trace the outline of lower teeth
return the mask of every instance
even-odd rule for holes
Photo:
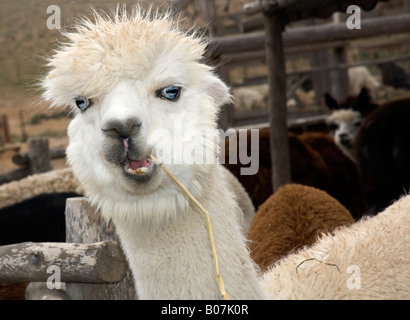
[[[136,168],[138,169],[134,170],[130,168],[126,169],[127,172],[133,174],[143,174],[147,172],[148,172],[148,167],[143,167],[139,168]]]

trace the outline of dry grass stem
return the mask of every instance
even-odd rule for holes
[[[302,261],[302,262],[298,264],[296,268],[296,272],[298,273],[298,268],[304,263],[308,261],[314,261],[325,264],[326,265],[332,266],[336,267],[339,272],[340,272],[340,270],[338,266],[339,265],[334,264],[321,261],[315,258],[309,258]]]
[[[214,238],[211,223],[209,214],[198,201],[174,175],[156,158],[150,154],[149,155],[150,159],[152,160],[164,170],[167,174],[184,192],[193,202],[204,214],[206,218],[206,221],[209,238],[211,243],[213,260],[214,262],[214,267],[216,279],[222,296],[225,300],[230,300],[225,290],[224,283],[219,271],[219,267],[217,255]]]

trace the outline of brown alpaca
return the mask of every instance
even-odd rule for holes
[[[383,104],[367,116],[362,125],[358,133],[355,144],[355,155],[363,182],[365,198],[369,210],[369,214],[376,214],[380,212],[402,196],[408,194],[410,188],[410,99],[402,99]]]
[[[295,184],[288,184],[280,188],[275,194],[271,196],[260,206],[253,219],[248,232],[249,247],[251,251],[251,255],[254,260],[260,267],[264,271],[275,262],[292,251],[307,245],[313,244],[321,233],[329,232],[335,228],[344,225],[349,225],[354,221],[348,210],[336,200],[325,192],[312,187]]]

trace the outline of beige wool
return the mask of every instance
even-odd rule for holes
[[[71,168],[65,168],[42,173],[34,174],[20,180],[10,182],[0,186],[0,208],[18,203],[42,194],[46,194],[64,192],[75,192],[82,195],[84,191],[73,174]]]

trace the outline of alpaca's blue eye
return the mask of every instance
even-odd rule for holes
[[[75,100],[77,106],[81,111],[85,111],[92,103],[92,101],[86,98],[82,97],[76,97]]]
[[[178,100],[179,96],[180,96],[181,88],[177,86],[170,86],[165,88],[164,88],[157,91],[157,96],[163,99],[174,101]]]

